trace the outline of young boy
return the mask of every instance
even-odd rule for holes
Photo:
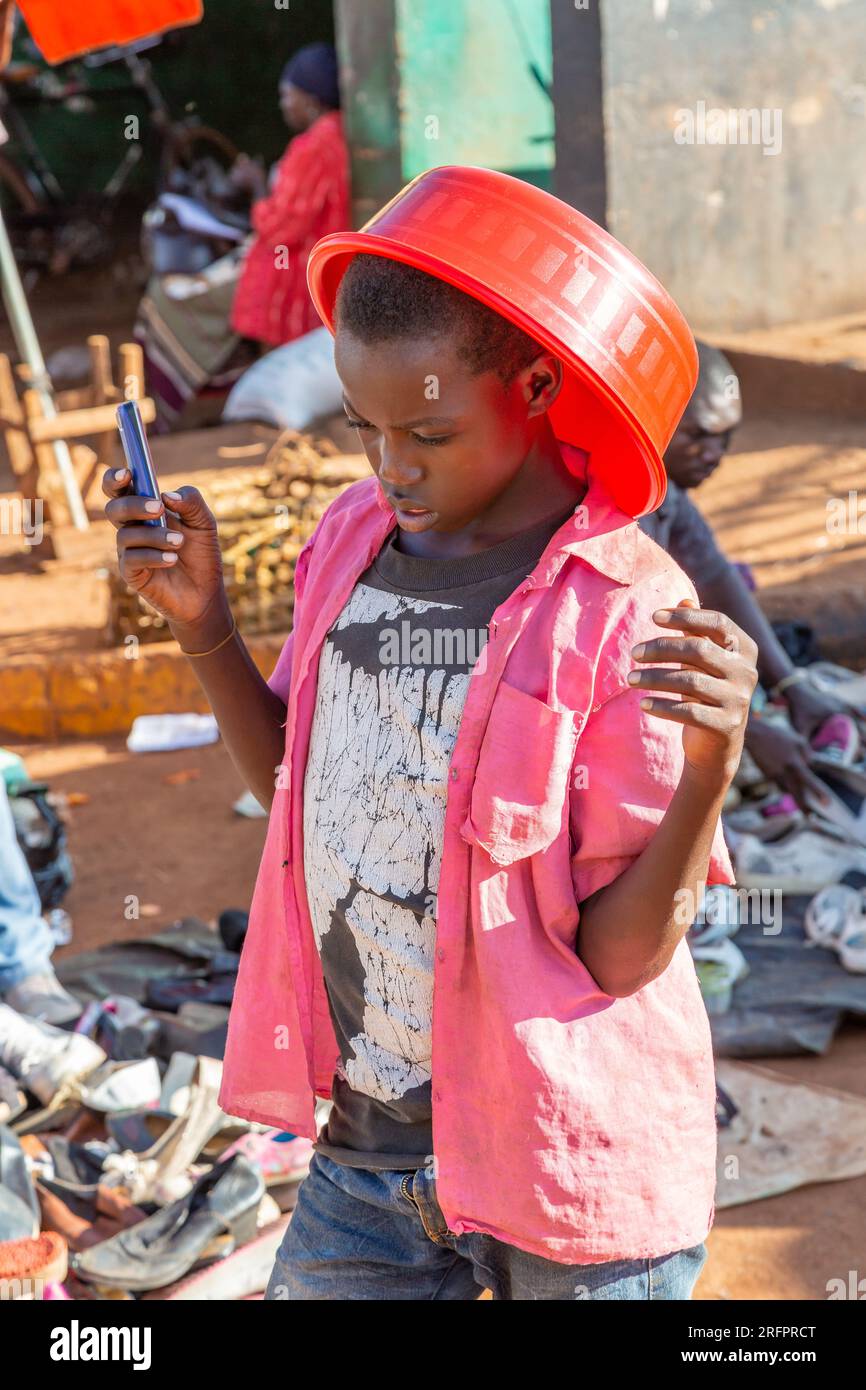
[[[346,404],[375,476],[349,487],[331,506],[297,562],[295,624],[268,684],[258,676],[233,624],[222,589],[214,521],[195,488],[167,495],[169,532],[164,545],[140,524],[146,503],[122,495],[125,473],[105,476],[124,577],[169,617],[173,633],[192,658],[233,757],[255,793],[272,809],[231,1018],[221,1101],[228,1111],[315,1138],[314,1096],[334,1100],[268,1286],[270,1299],[475,1299],[484,1286],[500,1299],[688,1299],[704,1259],[715,1185],[715,1088],[709,1029],[685,937],[704,881],[732,881],[718,816],[739,755],[755,674],[753,641],[720,614],[699,610],[686,576],[586,475],[586,456],[555,439],[547,414],[563,383],[560,361],[493,311],[431,276],[379,256],[357,255],[344,276],[337,305],[336,360]]]

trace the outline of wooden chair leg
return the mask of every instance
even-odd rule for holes
[[[13,423],[4,427],[3,431],[11,469],[24,511],[24,518],[31,526],[41,516],[41,539],[34,543],[23,532],[23,538],[28,545],[31,553],[42,559],[56,558],[56,550],[50,527],[50,507],[40,493],[38,462],[28,436],[26,416],[18,397],[13,370],[8,356],[0,353],[0,410],[5,420]]]
[[[124,343],[119,346],[120,376],[120,396],[122,400],[141,400],[144,396],[144,360],[142,346],[136,343]]]

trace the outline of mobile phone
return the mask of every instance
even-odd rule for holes
[[[131,490],[133,494],[146,498],[161,499],[142,418],[137,401],[127,401],[117,407],[116,415],[121,442],[132,479]],[[147,519],[143,524],[156,527],[165,527],[165,517],[157,519]]]

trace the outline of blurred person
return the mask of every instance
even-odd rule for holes
[[[0,776],[0,992],[6,1004],[16,1011],[56,1025],[67,1023],[78,1017],[82,1010],[77,1000],[62,987],[50,963],[54,942],[48,925],[43,916],[38,890],[17,838],[14,821],[4,780]]]
[[[725,613],[757,643],[759,680],[771,698],[785,701],[791,728],[750,717],[745,744],[764,775],[788,791],[804,808],[810,796],[826,802],[826,788],[810,765],[813,750],[810,742],[832,718],[839,738],[851,737],[854,727],[845,705],[808,682],[804,667],[796,667],[779,641],[771,625],[738,568],[721,550],[712,529],[688,495],[717,470],[742,419],[739,384],[732,365],[722,352],[699,341],[699,378],[694,392],[664,456],[668,480],[667,495],[658,510],[638,519],[642,530],[671,555],[691,579],[704,606]]]
[[[263,167],[241,155],[234,171],[235,181],[255,195],[251,218],[256,237],[246,256],[232,311],[231,323],[238,333],[276,348],[321,326],[307,287],[306,268],[310,250],[322,236],[349,227],[349,158],[342,127],[335,49],[323,42],[300,49],[286,65],[279,80],[280,109],[289,128],[297,133],[271,175],[271,191],[267,193]]]
[[[139,307],[135,336],[144,349],[147,389],[158,409],[153,431],[163,434],[176,426],[189,399],[206,389],[214,393],[228,391],[264,348],[279,346],[307,334],[320,324],[306,285],[306,264],[310,249],[321,236],[350,226],[349,159],[342,128],[336,52],[330,44],[318,43],[301,48],[287,63],[279,79],[279,107],[294,137],[268,177],[261,162],[242,153],[228,175],[232,185],[252,195],[252,234],[244,248],[236,248],[196,275],[153,276]]]

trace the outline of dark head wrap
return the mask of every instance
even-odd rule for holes
[[[280,84],[289,82],[308,94],[317,98],[326,106],[335,109],[340,105],[337,56],[333,45],[322,42],[308,45],[299,49],[286,64],[280,76]]]

